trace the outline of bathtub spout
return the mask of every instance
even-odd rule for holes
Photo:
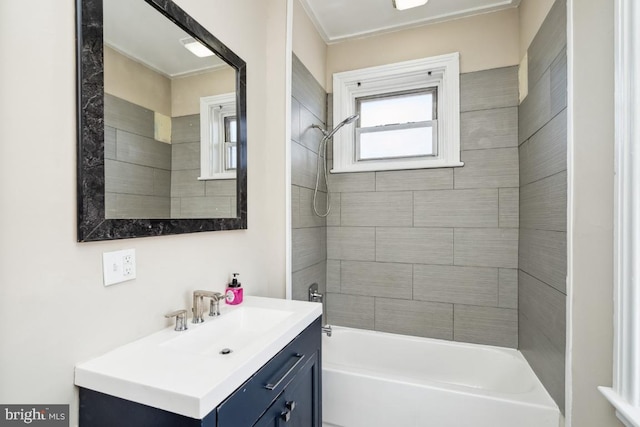
[[[322,333],[326,333],[328,337],[331,337],[332,333],[332,327],[330,325],[326,325],[321,328],[322,329]]]

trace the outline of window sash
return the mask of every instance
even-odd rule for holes
[[[358,122],[358,126],[363,122],[362,107],[367,101],[378,100],[388,100],[391,102],[396,99],[407,97],[414,97],[426,95],[431,95],[431,120],[427,120],[412,122],[390,123],[381,125],[361,127],[356,127],[355,131],[354,158],[356,162],[360,162],[401,159],[418,158],[429,158],[437,156],[438,148],[437,131],[438,104],[437,99],[438,87],[430,86],[410,90],[389,92],[355,98],[356,110],[360,116]],[[431,139],[431,147],[425,147],[425,154],[405,154],[363,157],[362,152],[361,135],[369,133],[403,131],[413,129],[428,128],[432,128]]]
[[[360,128],[356,128],[355,133],[355,157],[357,162],[366,161],[391,159],[414,158],[425,158],[434,157],[438,155],[437,132],[437,120],[417,122]],[[361,135],[369,133],[390,132],[412,129],[419,129],[422,128],[432,128],[432,134],[430,151],[430,154],[402,155],[394,155],[375,157],[370,157],[362,158]]]
[[[236,164],[237,155],[236,150],[236,142],[225,142],[224,145],[225,167],[225,171],[235,171],[237,167]]]
[[[356,111],[360,116],[358,123],[359,126],[362,121],[362,103],[371,100],[393,99],[430,94],[432,97],[432,109],[431,116],[432,120],[437,120],[438,116],[438,90],[436,85],[422,88],[409,90],[375,94],[375,95],[364,96],[356,98]]]
[[[236,128],[237,124],[236,116],[234,115],[224,116],[224,142],[236,142],[236,138],[237,132]]]

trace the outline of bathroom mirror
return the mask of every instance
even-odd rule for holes
[[[246,100],[246,63],[170,0],[77,0],[78,80],[78,242],[208,231],[247,229]]]

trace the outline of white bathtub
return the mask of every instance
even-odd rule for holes
[[[333,326],[332,337],[323,336],[323,426],[364,427],[559,427],[559,410],[518,350],[360,330]]]

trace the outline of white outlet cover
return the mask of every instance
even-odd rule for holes
[[[135,249],[128,249],[125,250],[103,253],[103,269],[104,285],[107,286],[135,279],[136,277]]]

